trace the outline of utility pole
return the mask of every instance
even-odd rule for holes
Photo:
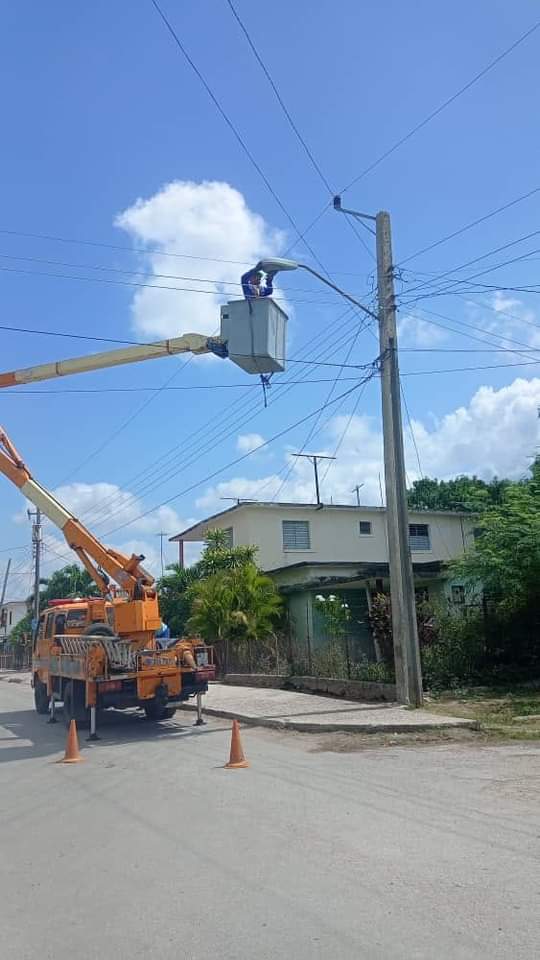
[[[353,488],[351,492],[356,492],[357,507],[358,506],[360,506],[360,496],[359,492],[361,488],[366,484],[363,483],[355,485]]]
[[[5,600],[7,590],[7,586],[11,564],[11,558],[9,558],[7,562],[0,599],[0,628],[3,627],[4,639],[7,635],[7,613],[4,615],[3,605]]]
[[[32,525],[32,546],[34,566],[34,580],[32,622],[32,638],[34,647],[37,634],[39,621],[40,591],[40,574],[42,539],[42,533],[41,512],[39,506],[35,512],[28,511],[29,518],[36,518]]]
[[[164,560],[163,543],[163,539],[169,536],[167,532],[160,531],[157,535],[160,539],[160,556],[161,576],[164,577]]]
[[[335,460],[336,456],[317,455],[298,453],[292,455],[297,457],[309,459],[313,463],[314,469],[315,488],[316,496],[316,502],[318,506],[321,506],[318,467],[318,460]]]
[[[399,701],[417,707],[423,704],[422,679],[416,613],[413,572],[409,541],[409,524],[408,515],[397,344],[396,317],[392,255],[390,215],[383,210],[376,215],[376,234],[382,405],[386,495],[386,504],[393,632],[397,693]]]

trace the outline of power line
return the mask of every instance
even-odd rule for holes
[[[189,282],[200,282],[222,286],[229,286],[241,288],[241,281],[230,281],[218,278],[205,278],[171,274],[164,274],[153,271],[135,270],[117,268],[104,265],[73,263],[60,260],[37,257],[32,257],[0,253],[0,258],[15,261],[19,261],[65,267],[72,269],[82,269],[127,275],[148,277],[152,278],[178,280]],[[313,293],[313,288],[281,287],[284,292],[292,291],[307,293]],[[201,291],[218,295],[218,291]],[[195,289],[193,292],[202,292]],[[175,287],[174,289],[185,289]]]
[[[131,492],[139,497],[147,494],[168,482],[200,460],[206,453],[215,451],[216,446],[235,434],[239,429],[243,429],[259,415],[259,410],[253,408],[250,397],[246,403],[240,401],[244,408],[236,411],[236,420],[232,420],[229,412],[221,416],[221,423],[213,418],[208,422],[212,428],[209,434],[204,432],[201,439],[202,428],[191,436],[195,438],[191,443],[177,444],[171,451],[160,458],[149,471],[148,467],[140,474],[141,478],[133,488],[130,481]],[[278,396],[270,399],[270,404],[282,399],[293,387],[283,380],[278,386],[281,390]],[[105,513],[108,508],[105,502]],[[222,432],[225,425],[226,432]]]
[[[259,175],[277,204],[301,240],[324,272],[327,272],[313,249],[306,239],[302,237],[300,230],[268,179],[266,175],[253,155],[236,127],[224,109],[200,70],[186,50],[178,34],[156,0],[151,0],[151,2],[180,51],[204,87],[207,93],[244,152]]]
[[[253,41],[249,32],[231,0],[226,1],[233,15],[240,27],[255,58],[267,79],[278,102],[290,126],[301,145],[305,153],[330,196],[334,196],[335,192],[299,129],[281,95],[269,71]],[[376,259],[373,251],[369,248],[351,220],[347,216],[347,223],[360,243],[371,258]]]
[[[251,391],[247,391],[251,396],[239,398],[224,408],[218,418],[213,416],[192,433],[181,443],[175,444],[171,449],[155,459],[151,467],[146,467],[123,485],[132,487],[133,481],[137,480],[136,488],[143,484],[142,489],[138,490],[136,495],[162,485],[192,464],[209,450],[214,450],[217,443],[221,443],[234,433],[237,429],[241,429],[258,416],[258,410],[253,408]],[[308,356],[318,350],[317,357],[334,354],[340,345],[340,338],[336,338],[336,331],[323,332],[314,337]],[[278,395],[270,398],[269,405],[286,395],[292,388],[285,377],[277,385]],[[315,343],[322,338],[322,344],[329,339],[332,343],[331,351],[315,348]],[[303,364],[298,371],[301,375],[309,369],[309,362],[299,361]],[[231,411],[237,406],[236,417],[239,412],[241,417],[231,423]],[[338,317],[338,321],[352,313],[349,307]],[[176,460],[182,463],[180,470],[175,470],[173,465]],[[349,325],[350,320],[345,320],[341,325],[342,330]],[[210,433],[205,432],[205,427],[211,427]],[[157,479],[157,483],[151,479],[153,473]],[[244,416],[245,410],[249,413],[248,418]],[[105,501],[105,509],[111,501]],[[190,451],[190,460],[185,458]],[[228,432],[223,432],[224,426]]]
[[[537,30],[540,25],[540,21],[538,21],[492,61],[454,94],[442,103],[375,160],[358,175],[339,191],[341,195],[365,177],[431,121],[495,67],[500,62]],[[306,236],[332,205],[328,202],[319,212],[304,230],[300,238],[305,241]]]
[[[478,225],[488,220],[502,212],[527,199],[540,192],[540,185],[527,193],[520,196],[500,206],[486,214],[468,223],[460,228],[429,244],[395,264],[396,267],[400,267],[421,255],[459,236]]]
[[[419,371],[403,371],[400,376],[419,376],[445,374],[463,372],[472,372],[497,369],[539,365],[540,359],[505,364],[483,365],[477,365],[473,366],[425,370]]]
[[[129,280],[123,280],[115,278],[93,277],[88,277],[70,274],[52,273],[48,271],[0,266],[0,271],[28,276],[36,276],[81,282],[98,283],[108,285],[116,285],[140,288],[160,289],[175,292],[183,292],[201,295],[219,296],[226,297],[228,292],[213,290],[204,290],[199,288],[174,286],[163,284],[154,284]],[[301,300],[285,297],[273,297],[274,300],[278,301],[302,304],[321,305],[334,305],[334,301],[317,299],[313,300]],[[87,269],[95,269],[91,267]]]
[[[451,275],[472,265],[534,237],[540,235],[540,230],[536,230],[511,241],[509,241],[477,257],[471,259],[461,264],[420,283],[407,290],[407,294],[409,295],[432,285],[435,290],[435,284],[446,277]],[[522,255],[518,258],[505,261],[473,276],[468,278],[460,279],[454,278],[450,283],[466,283],[475,278],[493,270],[501,266],[505,266],[539,251],[534,250]]]
[[[121,387],[99,388],[55,388],[47,390],[34,389],[28,390],[15,387],[11,390],[6,389],[3,396],[16,397],[21,395],[26,396],[35,396],[62,395],[70,394],[77,395],[119,393],[161,392],[176,391],[210,390],[229,389],[243,389],[260,390],[260,383],[236,383],[232,384],[215,384],[168,386]],[[293,381],[286,381],[289,386],[329,383],[335,382],[335,378],[324,378],[320,379],[305,379]],[[356,381],[358,377],[341,378],[342,382],[347,381]]]
[[[207,482],[239,463],[244,461],[255,453],[271,444],[296,428],[302,425],[320,412],[352,393],[362,385],[362,380],[360,382],[335,398],[331,400],[277,433],[249,452],[243,454],[177,493],[132,519],[107,532],[104,536],[108,536],[140,520],[164,506],[168,505],[187,493]],[[372,376],[376,375],[374,370]],[[370,375],[366,379],[371,379]]]
[[[422,121],[417,124],[406,134],[398,140],[343,188],[339,193],[344,193],[368,174],[423,128],[485,76],[496,66],[535,32],[540,26],[540,21],[538,21],[490,62],[470,80],[425,117]]]

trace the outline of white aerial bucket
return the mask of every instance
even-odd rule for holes
[[[221,330],[220,339],[226,342],[229,358],[248,373],[253,374],[280,372],[285,371],[287,314],[269,297],[256,298],[231,301],[221,307]]]

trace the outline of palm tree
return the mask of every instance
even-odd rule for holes
[[[240,651],[254,641],[268,641],[281,611],[281,598],[272,580],[262,574],[253,563],[245,563],[240,567],[218,572],[195,584],[191,590],[192,602],[192,614],[186,626],[189,631],[200,635],[207,641],[216,645],[217,658],[223,672],[228,672],[230,647]]]

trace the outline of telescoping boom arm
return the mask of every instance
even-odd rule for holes
[[[183,353],[201,354],[215,353],[221,356],[227,356],[225,345],[220,341],[199,334],[189,333],[179,337],[150,344],[142,344],[39,365],[20,369],[0,374],[0,387],[9,387],[121,365]]]
[[[76,554],[105,597],[110,594],[109,578],[113,579],[127,594],[130,599],[143,599],[152,589],[154,579],[141,565],[142,556],[133,555],[129,557],[104,545],[96,538],[47,490],[32,477],[27,467],[7,435],[0,426],[0,471],[20,489],[21,493],[45,514],[62,532],[68,545]]]

